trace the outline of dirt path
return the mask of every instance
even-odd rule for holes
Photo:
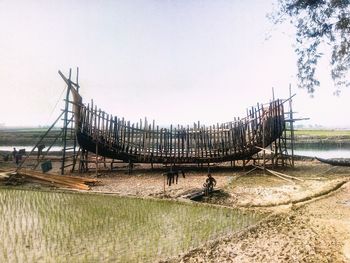
[[[349,251],[350,225],[349,227],[350,209],[348,200],[350,200],[350,183],[348,183],[336,193],[330,196],[303,206],[299,208],[293,206],[285,208],[281,208],[278,214],[272,216],[258,225],[244,232],[212,242],[168,262],[350,262]]]
[[[305,203],[299,203],[295,205],[281,206],[277,208],[272,208],[276,213],[258,225],[241,233],[218,240],[173,259],[167,262],[350,262],[350,181],[334,192],[324,196],[314,199]]]
[[[343,254],[343,260],[346,262],[350,262],[350,183],[347,183],[336,192],[328,197],[323,198],[315,202],[313,202],[301,208],[301,212],[309,216],[312,222],[318,225],[324,226],[324,227],[329,229],[336,238],[341,244],[339,248],[341,253]]]

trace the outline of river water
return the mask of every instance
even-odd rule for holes
[[[14,147],[18,150],[20,149],[24,149],[27,151],[25,152],[30,152],[34,146],[23,146],[19,145],[21,146],[0,146],[0,151],[5,151],[12,152]],[[54,152],[61,151],[62,151],[63,147],[61,146],[52,146],[50,150],[51,151],[56,151]],[[44,153],[47,149],[48,148],[44,148]],[[70,145],[69,147],[71,147]]]
[[[294,149],[294,154],[297,155],[313,157],[330,158],[350,158],[350,146],[343,147],[334,145],[334,146],[317,145],[309,146],[297,145],[295,151]]]
[[[312,147],[308,146],[306,147],[302,145],[297,145],[294,151],[294,155],[298,155],[311,157],[315,157],[315,156],[323,158],[350,158],[350,146],[346,147],[332,146],[326,146],[322,145],[322,146],[313,145]],[[16,147],[17,150],[22,149],[26,149],[26,152],[30,152],[32,150],[33,146],[4,146],[0,146],[0,151],[7,151],[12,152],[13,148],[14,147]],[[62,146],[52,146],[51,151],[57,152],[62,151]],[[291,153],[290,149],[288,153]],[[44,152],[46,149],[45,147]]]

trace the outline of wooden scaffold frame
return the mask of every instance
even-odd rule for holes
[[[235,167],[239,160],[244,167],[250,163],[254,166],[265,169],[267,165],[277,166],[294,165],[294,134],[292,102],[294,95],[290,94],[289,98],[284,100],[274,98],[269,103],[257,105],[248,109],[246,117],[242,118],[235,118],[230,122],[207,126],[195,121],[194,126],[172,125],[165,127],[156,125],[155,121],[149,123],[147,118],[136,123],[131,123],[123,118],[108,114],[96,106],[93,101],[85,105],[79,93],[79,69],[77,69],[76,82],[72,81],[72,70],[69,71],[68,79],[60,70],[60,75],[67,85],[64,108],[59,118],[63,121],[63,127],[61,133],[63,145],[60,171],[63,175],[68,168],[72,171],[87,172],[93,163],[95,167],[96,175],[98,175],[99,163],[103,162],[105,169],[109,163],[112,171],[114,163],[123,162],[127,164],[130,172],[135,163],[149,163],[152,168],[155,163],[172,166],[193,165],[210,167],[218,163],[229,162]],[[291,144],[291,155],[288,154],[287,144]],[[289,102],[289,111],[285,112],[285,106]]]

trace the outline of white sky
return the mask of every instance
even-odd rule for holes
[[[244,116],[246,108],[259,102],[268,102],[271,97],[271,88],[274,87],[276,97],[287,98],[289,82],[297,95],[294,100],[294,108],[299,117],[311,117],[310,123],[336,127],[350,127],[348,100],[350,96],[350,89],[344,90],[340,97],[332,96],[334,90],[326,63],[321,64],[320,71],[322,86],[317,90],[313,99],[308,96],[305,90],[298,90],[295,83],[296,61],[292,45],[295,39],[290,26],[274,27],[265,15],[272,10],[274,0],[228,1],[150,1],[123,0],[117,1],[59,1],[1,0],[0,5],[0,89],[1,93],[0,122],[8,126],[49,125],[58,115],[62,101],[54,108],[65,85],[57,73],[59,69],[67,74],[70,67],[79,66],[81,90],[85,102],[92,100],[105,111],[135,121],[146,116],[150,120],[154,119],[161,124],[187,124],[198,120],[208,124],[232,120],[234,116]],[[272,38],[264,40],[270,33]]]

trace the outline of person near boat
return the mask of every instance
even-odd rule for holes
[[[207,176],[206,182],[205,182],[203,186],[204,186],[204,191],[206,196],[211,192],[213,191],[214,186],[216,186],[216,182],[217,183],[214,177],[209,173]]]

